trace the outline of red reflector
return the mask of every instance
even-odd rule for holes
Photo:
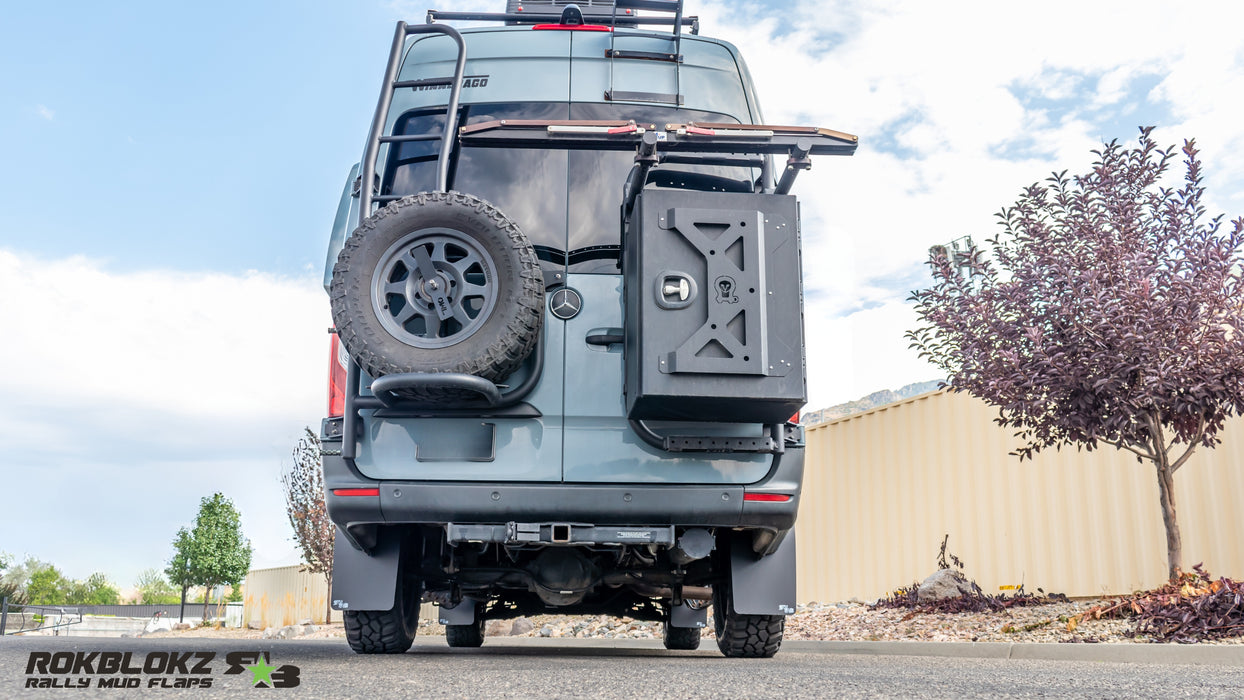
[[[333,332],[330,343],[330,356],[328,410],[328,417],[340,417],[344,415],[345,393],[348,357],[341,346],[337,335]]]
[[[379,488],[347,488],[345,489],[333,489],[332,493],[337,496],[379,496]]]
[[[607,32],[611,31],[611,27],[603,25],[596,25],[586,24],[576,25],[554,24],[538,24],[531,27],[535,30],[549,30],[572,31],[586,31]]]
[[[757,493],[745,493],[743,499],[746,502],[787,502],[792,500],[792,496],[787,494]]]
[[[787,422],[794,424],[800,424],[800,412],[797,411]]]

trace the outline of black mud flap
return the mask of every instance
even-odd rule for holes
[[[401,548],[401,535],[390,528],[378,528],[376,547],[369,553],[355,549],[338,527],[335,535],[332,588],[332,608],[338,610],[386,611],[393,608],[398,577]]]
[[[476,617],[477,601],[473,599],[464,597],[458,605],[452,607],[438,606],[439,613],[438,618],[439,623],[443,625],[471,625],[476,623]]]
[[[707,615],[708,609],[705,604],[695,608],[690,607],[685,600],[681,605],[671,607],[669,622],[670,626],[678,628],[703,628],[707,626]]]
[[[731,583],[734,611],[740,614],[773,615],[778,614],[787,615],[795,613],[796,599],[796,553],[795,534],[793,530],[788,532],[776,551],[768,556],[758,557],[750,546],[750,538],[734,537],[730,539]]]

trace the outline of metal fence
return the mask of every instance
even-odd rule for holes
[[[160,613],[165,619],[178,619],[181,607],[180,603],[170,604],[147,605],[135,604],[109,605],[80,605],[75,607],[87,615],[148,618]],[[186,616],[198,619],[202,615],[203,605],[202,601],[196,602],[188,600],[185,605]],[[208,604],[208,617],[224,616],[224,604],[218,604],[213,602]]]
[[[8,597],[0,599],[0,636],[37,631],[53,630],[81,623],[83,619],[83,613],[76,607],[10,604]]]
[[[997,410],[972,397],[943,390],[809,428],[805,478],[797,527],[799,601],[831,601],[874,598],[933,573],[942,536],[950,534],[949,549],[967,563],[967,573],[989,592],[1016,585],[1079,596],[1126,593],[1160,584],[1166,577],[1165,541],[1154,468],[1127,453],[1106,446],[1087,453],[1071,448],[1045,452],[1023,462],[1008,454],[1019,445],[1012,432],[994,424]],[[1218,449],[1200,449],[1174,477],[1186,568],[1201,562],[1215,575],[1244,577],[1244,547],[1239,534],[1244,517],[1244,417],[1226,422]]]

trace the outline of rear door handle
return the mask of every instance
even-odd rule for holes
[[[625,339],[622,329],[611,328],[601,332],[591,334],[586,336],[585,340],[588,344],[606,346],[613,344],[623,343]]]

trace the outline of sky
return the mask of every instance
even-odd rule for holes
[[[176,528],[191,524],[200,498],[222,490],[239,507],[257,568],[297,563],[277,478],[304,426],[317,427],[324,412],[329,310],[320,282],[329,228],[348,170],[361,153],[396,20],[422,21],[426,4],[385,0],[179,3],[117,2],[24,3],[9,7],[0,32],[0,465],[0,552],[49,560],[75,579],[101,570],[123,589],[146,567],[164,568]],[[929,280],[924,264],[929,246],[970,234],[979,242],[997,232],[994,213],[1053,170],[1085,171],[1103,140],[1134,141],[1139,125],[1154,125],[1160,144],[1195,137],[1202,152],[1211,213],[1244,214],[1244,34],[1244,7],[1236,3],[1115,0],[1034,3],[893,1],[687,2],[687,12],[702,17],[702,33],[735,43],[749,64],[769,123],[818,125],[860,135],[854,158],[819,158],[795,185],[802,207],[810,409],[940,376],[908,349],[902,334],[919,324],[906,297]],[[443,1],[437,9],[503,10],[502,0]]]

